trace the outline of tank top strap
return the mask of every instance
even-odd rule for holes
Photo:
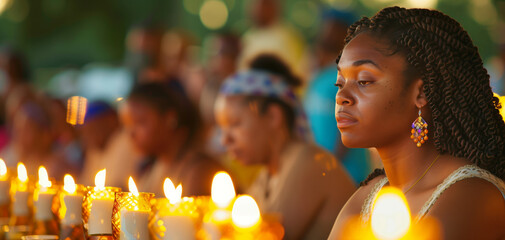
[[[370,215],[372,211],[373,203],[374,200],[379,191],[381,190],[384,185],[388,183],[388,181],[387,177],[384,177],[376,183],[369,194],[365,200],[361,210],[360,217],[362,222],[365,223],[369,221],[371,216]]]
[[[486,170],[474,165],[465,165],[456,170],[443,181],[437,188],[433,193],[430,198],[423,206],[419,212],[415,220],[416,222],[422,219],[429,211],[444,191],[450,187],[450,186],[459,181],[470,178],[480,178],[489,182],[495,185],[499,190],[504,198],[505,200],[505,184],[502,179],[495,176]]]

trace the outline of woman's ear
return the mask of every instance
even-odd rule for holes
[[[413,93],[414,98],[414,102],[417,107],[417,108],[421,108],[427,104],[427,99],[423,89],[424,83],[422,79],[416,79],[414,83],[414,95]]]

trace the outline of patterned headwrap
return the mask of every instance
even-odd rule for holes
[[[227,96],[239,95],[246,96],[271,97],[279,99],[291,107],[292,107],[295,113],[295,134],[301,139],[306,140],[310,140],[312,139],[310,130],[307,122],[307,118],[300,102],[297,98],[292,89],[280,76],[271,74],[267,72],[255,70],[250,70],[237,73],[225,80],[221,87],[220,94]]]

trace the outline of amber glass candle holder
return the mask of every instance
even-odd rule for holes
[[[83,224],[85,232],[86,237],[90,238],[94,236],[112,235],[112,225],[111,221],[112,217],[112,211],[114,203],[115,198],[115,194],[121,191],[121,188],[110,187],[106,187],[103,189],[98,189],[94,187],[87,187],[82,206],[82,214]],[[92,210],[96,212],[97,216],[91,216]]]
[[[168,199],[164,198],[152,199],[152,204],[151,217],[149,223],[149,228],[152,235],[153,239],[157,240],[172,239],[195,239],[197,232],[201,225],[202,215],[199,208],[197,199],[193,198],[183,197],[179,203],[171,204]]]
[[[149,232],[148,225],[151,208],[151,200],[155,195],[152,193],[141,193],[137,196],[129,192],[116,193],[112,217],[113,235],[114,239],[130,240],[131,239],[149,239]]]

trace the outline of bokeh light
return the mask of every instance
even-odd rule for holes
[[[74,96],[70,98],[69,98],[67,102],[67,111],[66,122],[72,125],[83,125],[87,107],[87,99],[83,97],[79,96]]]
[[[2,14],[5,10],[9,8],[12,3],[12,1],[10,0],[0,0],[0,14]]]
[[[316,18],[318,15],[318,9],[315,3],[308,1],[300,1],[295,3],[294,3],[291,10],[291,18],[295,24],[296,24],[304,28],[309,28],[315,24],[316,22]]]
[[[185,10],[190,13],[196,15],[197,15],[201,5],[203,1],[201,0],[183,0],[183,5]]]
[[[415,8],[428,8],[433,9],[437,6],[438,0],[407,0],[408,3],[410,7]]]
[[[226,24],[228,17],[228,9],[226,5],[222,1],[218,0],[207,0],[202,6],[199,13],[200,15],[200,19],[204,26],[212,30],[221,28]]]

